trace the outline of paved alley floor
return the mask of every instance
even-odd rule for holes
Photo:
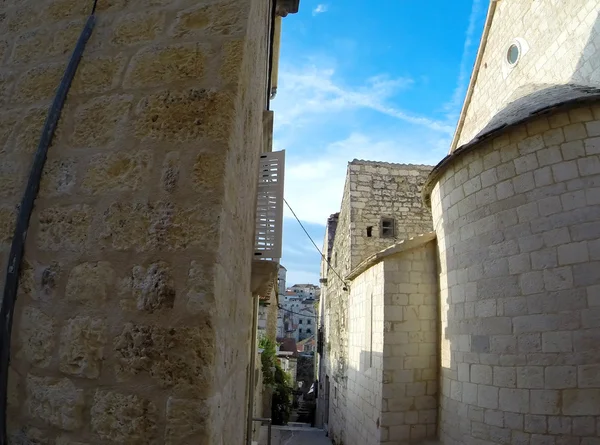
[[[273,427],[273,438],[272,445],[332,445],[331,441],[326,436],[324,431],[316,428],[304,427],[285,426],[281,427]]]

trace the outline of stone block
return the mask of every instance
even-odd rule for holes
[[[571,418],[562,416],[549,416],[547,420],[548,422],[548,433],[558,435],[567,435],[571,434]]]
[[[207,61],[210,57],[209,50],[204,46],[196,43],[165,46],[157,46],[142,48],[132,59],[124,83],[124,88],[143,88],[161,86],[173,82],[184,82],[188,81],[201,82],[206,72]]]
[[[554,414],[560,414],[560,391],[546,390],[530,390],[530,405],[532,414],[543,414],[547,415]]]
[[[587,137],[587,133],[584,124],[577,122],[579,123],[574,123],[563,127],[566,142],[567,141],[571,141],[575,140],[584,139]]]
[[[585,416],[579,417],[572,417],[572,431],[574,435],[585,436],[596,436],[596,421],[594,417],[590,416]]]
[[[529,413],[529,390],[522,389],[500,388],[499,393],[499,406],[500,410],[517,413]]]
[[[192,175],[192,185],[195,191],[213,192],[217,190],[221,190],[224,185],[225,171],[225,164],[226,160],[224,151],[216,152],[204,152],[197,155],[193,168]]]
[[[112,34],[110,38],[111,43],[116,46],[128,46],[153,41],[162,33],[165,23],[165,14],[157,11],[147,11],[137,14],[130,14],[122,15],[116,22],[112,28]]]
[[[471,383],[483,384],[488,385],[492,383],[492,369],[489,365],[484,365],[473,364],[471,367]]]
[[[498,409],[498,389],[497,387],[482,385],[478,385],[478,405],[481,407],[493,409]]]
[[[230,135],[230,130],[234,117],[233,94],[226,92],[218,92],[201,89],[189,89],[180,92],[166,91],[149,95],[138,104],[136,112],[135,133],[140,139],[152,139],[176,142],[195,141],[202,137],[207,137],[215,141],[227,142]]]
[[[52,207],[41,210],[38,215],[39,221],[39,229],[37,235],[37,244],[40,249],[52,251],[66,250],[67,251],[76,251],[85,247],[88,242],[88,239],[92,217],[92,212],[90,207],[86,205],[76,205],[68,207]]]
[[[92,304],[104,302],[111,292],[115,281],[115,273],[109,262],[101,261],[94,263],[83,263],[78,265],[73,268],[69,275],[66,288],[66,296],[67,300],[85,302]]]
[[[161,261],[151,264],[147,267],[137,266],[133,268],[130,281],[131,291],[137,310],[152,313],[158,310],[169,309],[173,307],[176,294],[175,284],[171,268],[167,263]]]
[[[580,158],[585,156],[585,151],[583,141],[579,140],[569,142],[561,144],[561,150],[564,161]]]
[[[94,194],[101,194],[111,192],[133,191],[138,190],[144,187],[149,179],[152,165],[152,157],[150,152],[146,151],[131,151],[127,152],[122,152],[97,155],[91,159],[82,183],[82,190],[87,193]]]
[[[196,327],[176,328],[165,328],[154,326],[142,326],[128,323],[119,336],[115,339],[114,346],[118,364],[116,369],[119,380],[127,380],[139,374],[148,374],[163,388],[171,388],[177,394],[184,396],[194,395],[199,396],[205,395],[208,390],[214,374],[214,357],[215,353],[214,334],[210,317],[206,315],[202,317],[196,315],[197,319]]]
[[[83,426],[84,416],[84,409],[85,403],[83,390],[76,388],[72,381],[66,378],[61,379],[49,377],[39,377],[28,374],[26,387],[27,395],[27,399],[26,403],[28,412],[30,416],[51,425],[64,430],[75,430]]]
[[[157,410],[155,405],[150,401],[134,395],[129,395],[111,391],[104,391],[98,390],[95,394],[91,414],[91,428],[102,439],[112,443],[143,444],[150,443],[156,436]]]
[[[201,5],[198,7],[179,12],[169,33],[176,38],[195,39],[204,38],[209,35],[219,35],[232,37],[241,35],[244,30],[246,25],[245,16],[245,9],[236,4],[233,0],[229,2],[222,2],[207,6]]]
[[[25,307],[22,312],[19,324],[18,336],[20,347],[17,354],[17,358],[23,358],[35,366],[42,368],[48,367],[51,363],[53,356],[55,344],[55,323],[53,319],[35,307]]]
[[[495,386],[507,388],[516,388],[516,369],[513,367],[509,367],[493,366],[493,385]]]
[[[49,101],[54,96],[55,92],[59,85],[65,68],[63,64],[51,64],[33,68],[23,74],[20,78],[15,88],[16,89],[10,101],[22,104],[44,101]]]
[[[517,388],[544,388],[544,368],[540,366],[529,366],[527,367],[517,367]]]
[[[562,414],[572,416],[579,416],[600,415],[600,389],[568,389],[563,391],[562,396]]]
[[[101,363],[104,357],[104,347],[107,341],[106,326],[105,320],[82,316],[78,316],[67,321],[61,332],[59,356],[60,361],[59,368],[64,373],[79,377],[94,379],[100,376]]]
[[[68,18],[84,16],[90,13],[90,7],[84,3],[74,0],[56,0],[51,3],[48,6],[44,11],[44,15],[50,20],[55,21],[59,21]]]
[[[560,267],[558,268],[550,269],[546,269],[543,271],[545,286],[546,291],[556,291],[565,289],[569,289],[573,287],[573,275],[572,271],[570,267]]]
[[[540,150],[536,153],[540,167],[547,166],[551,166],[551,165],[559,163],[563,161],[562,154],[558,146],[553,146],[545,149]]]
[[[74,127],[70,140],[71,144],[78,148],[99,147],[103,147],[118,140],[131,105],[132,97],[124,95],[118,95],[114,96],[105,96],[92,99],[86,103],[77,108],[75,112]]]
[[[547,417],[542,415],[524,415],[524,428],[525,432],[542,434],[547,432]]]
[[[583,388],[600,388],[600,364],[590,364],[588,365],[584,365],[578,366],[578,387]]]
[[[576,161],[569,161],[552,165],[552,169],[554,178],[556,182],[561,182],[576,178],[580,175],[578,170]]]
[[[50,31],[44,28],[26,32],[16,38],[10,62],[14,64],[27,64],[36,60],[42,60],[48,51],[48,44],[52,39]]]
[[[162,168],[161,181],[162,189],[167,192],[174,192],[177,188],[179,180],[180,172],[180,159],[179,152],[174,151],[167,153],[165,157]]]
[[[72,159],[66,159],[56,159],[47,161],[44,167],[39,194],[41,196],[47,196],[51,197],[58,196],[72,192],[76,184],[76,161]]]
[[[74,77],[70,91],[73,94],[86,94],[103,93],[111,90],[118,86],[121,74],[125,66],[126,59],[122,56],[108,57],[93,57],[84,55],[77,70],[75,77]]]
[[[546,353],[565,352],[571,352],[573,348],[572,341],[571,332],[567,331],[561,332],[544,332],[542,335],[542,351]]]
[[[538,293],[544,291],[544,286],[543,273],[539,270],[535,270],[535,271],[523,273],[519,276],[519,284],[523,295],[529,295]],[[533,255],[537,252],[531,254],[535,269],[541,269],[540,264],[540,257]],[[541,258],[542,260],[545,258]]]

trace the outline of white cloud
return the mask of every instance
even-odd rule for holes
[[[445,109],[449,114],[449,118],[453,120],[457,119],[468,86],[470,70],[468,62],[471,58],[471,52],[474,45],[474,37],[477,30],[475,28],[482,9],[483,0],[473,0],[464,42],[456,88],[454,89],[452,97],[449,103],[445,105]]]
[[[288,126],[299,126],[308,119],[313,119],[317,116],[324,117],[329,117],[333,114],[359,109],[369,109],[405,122],[421,126],[437,132],[451,134],[454,128],[446,122],[440,121],[426,117],[417,115],[388,104],[398,92],[411,86],[415,81],[408,77],[390,78],[386,76],[377,76],[366,80],[363,85],[356,87],[346,86],[336,83],[334,76],[336,71],[332,68],[319,68],[313,65],[305,68],[294,68],[283,66],[280,75],[280,94],[273,103],[276,113],[276,119],[275,123],[278,129]]]
[[[315,8],[313,10],[313,16],[319,14],[326,12],[328,10],[328,6],[325,4],[320,4]]]
[[[376,139],[365,134],[353,133],[345,139],[330,144],[316,157],[288,156],[286,168],[285,191],[286,199],[301,220],[324,225],[329,215],[339,211],[348,162],[356,158],[389,162],[428,164],[433,165],[443,157],[449,142],[448,137],[427,139],[420,137],[410,139],[401,136]],[[286,207],[286,217],[293,217]]]

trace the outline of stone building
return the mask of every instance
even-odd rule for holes
[[[321,328],[325,335],[320,347],[318,423],[324,425],[336,443],[353,444],[377,444],[400,439],[434,437],[436,432],[437,361],[435,248],[430,211],[422,204],[421,189],[432,167],[382,163],[355,160],[349,164],[341,210],[329,219],[324,246],[330,266],[324,261],[321,280]],[[409,435],[401,436],[396,431],[406,424]],[[414,409],[409,406],[404,390],[411,398]],[[410,411],[406,419],[410,424],[404,422],[405,411]],[[403,388],[402,394],[391,390]]]
[[[277,66],[281,18],[298,10],[298,0],[97,0],[95,23],[71,85],[48,154],[28,230],[23,263],[7,263],[11,240],[18,242],[25,234],[14,231],[19,207],[48,111],[77,42],[95,2],[91,1],[57,0],[5,1],[0,8],[0,101],[0,201],[1,267],[14,276],[15,267],[21,266],[10,348],[10,370],[1,369],[0,379],[8,373],[7,413],[9,443],[79,444],[240,444],[250,439],[246,419],[251,418],[257,295],[267,295],[276,282],[278,258],[276,252],[262,262],[266,238],[277,245],[279,233],[255,233],[260,206],[259,165],[272,183],[283,180],[272,175],[278,157],[271,155],[272,115],[268,105],[277,87]],[[13,309],[6,292],[2,307],[2,366],[8,366],[8,313]]]
[[[338,444],[379,443],[391,444],[416,443],[433,431],[443,445],[595,445],[600,443],[600,160],[600,1],[500,0],[491,2],[478,55],[449,155],[434,168],[423,185],[424,202],[431,210],[433,233],[407,234],[405,243],[391,242],[379,252],[357,250],[352,231],[363,237],[364,227],[383,228],[371,221],[356,223],[359,211],[349,212],[353,198],[352,181],[347,181],[340,214],[331,218],[324,245],[331,264],[322,263],[322,331],[319,404],[320,418]],[[422,313],[411,308],[411,300],[434,307],[435,318],[428,326],[429,308]],[[430,355],[427,328],[433,329],[437,351]],[[439,394],[430,401],[419,398],[434,394],[434,384],[439,381]],[[438,419],[433,419],[422,407],[431,406]]]

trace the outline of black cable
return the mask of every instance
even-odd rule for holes
[[[53,102],[49,110],[34,158],[26,189],[21,202],[11,246],[4,287],[2,305],[0,312],[0,438],[0,445],[8,445],[6,422],[7,418],[8,373],[10,358],[10,346],[14,309],[19,282],[19,277],[29,223],[32,213],[49,147],[51,143],[70,87],[87,42],[95,25],[95,12],[97,0],[95,0],[91,13],[80,36],[64,74]]]
[[[285,198],[284,197],[284,201],[287,206],[288,207],[299,224],[320,255],[327,263],[330,267],[333,272],[338,276],[344,285],[344,287],[349,287],[345,281],[335,269],[331,264],[329,260],[324,256],[322,252],[316,244],[298,217]]]
[[[281,310],[286,311],[293,314],[308,318],[313,318],[317,319],[319,317],[316,315],[307,315],[298,313],[282,307],[279,304],[278,307]]]

